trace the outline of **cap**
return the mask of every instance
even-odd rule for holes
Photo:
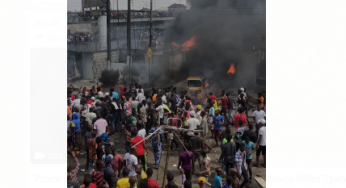
[[[196,112],[192,111],[190,112],[190,116],[191,116],[195,117],[195,113]]]
[[[244,92],[244,88],[240,88],[241,91]]]
[[[263,125],[267,122],[263,119],[261,119],[256,122],[259,124],[263,124]]]
[[[105,159],[105,163],[110,163],[112,161],[113,157],[114,156],[110,154],[108,155],[107,155]]]
[[[96,97],[91,97],[91,101],[92,99],[94,102],[95,98]]]
[[[199,183],[206,183],[206,178],[204,177],[199,177],[198,182]]]
[[[109,93],[107,92],[106,91],[105,96],[109,96]]]
[[[196,108],[197,110],[201,110],[202,108],[202,106],[201,105],[197,105]]]

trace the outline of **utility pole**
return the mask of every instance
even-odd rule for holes
[[[116,30],[117,35],[118,33],[117,41],[117,45],[119,54],[120,54],[119,41],[119,34],[117,29],[119,25],[119,13],[118,4],[118,0],[117,1],[117,12],[118,22]],[[119,57],[117,61],[118,63],[119,59]]]
[[[131,82],[131,0],[128,0],[128,4],[127,21],[127,62],[129,65],[129,85]]]
[[[149,49],[153,48],[152,47],[152,1],[154,0],[150,0],[150,29],[149,44]],[[149,86],[151,82],[150,83],[151,73],[150,75],[151,69],[152,57],[152,55],[150,59],[149,57]]]
[[[107,62],[109,66],[109,71],[111,68],[111,40],[110,31],[111,33],[110,28],[110,0],[107,0]]]

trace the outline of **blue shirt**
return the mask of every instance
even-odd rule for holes
[[[214,188],[220,188],[222,185],[222,178],[216,174],[215,173],[214,184]]]
[[[222,125],[221,127],[220,122],[225,121],[224,120],[223,116],[219,115],[217,118],[214,114],[213,118],[213,122],[216,121],[218,121],[220,123],[214,124],[214,130],[222,130]]]
[[[232,186],[227,186],[229,185],[225,184],[224,183],[223,188],[232,188]]]
[[[155,133],[152,137],[152,146],[154,150],[154,148],[156,149],[161,148],[162,143],[163,139],[163,131],[162,129],[158,132],[160,132],[160,142],[158,142],[157,133]],[[150,133],[152,133],[157,130],[157,127],[154,127],[150,129],[149,132]]]
[[[246,155],[252,152],[253,149],[255,149],[255,147],[254,143],[250,141],[249,144],[245,144],[247,143],[245,141],[241,142],[246,145],[245,146]],[[246,159],[252,159],[252,154],[248,155],[250,156],[246,156]]]

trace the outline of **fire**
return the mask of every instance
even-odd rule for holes
[[[209,87],[209,84],[207,80],[205,80],[205,87]]]
[[[177,43],[173,42],[172,43],[173,47],[179,48],[180,47]]]
[[[187,41],[182,45],[182,49],[183,47],[182,51],[189,51],[190,49],[189,48],[195,45],[195,41],[196,37],[195,36],[193,37]]]
[[[232,74],[236,73],[235,72],[235,67],[233,63],[232,63],[229,70],[228,69],[227,75]]]

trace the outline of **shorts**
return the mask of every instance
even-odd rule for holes
[[[81,130],[77,131],[79,132],[75,132],[75,140],[77,141],[81,139]]]
[[[252,159],[246,159],[246,163],[249,167],[252,161]]]
[[[215,139],[219,139],[220,134],[221,130],[213,130]]]
[[[256,156],[259,156],[262,150],[262,155],[266,155],[266,146],[259,146],[259,147],[256,152]]]

